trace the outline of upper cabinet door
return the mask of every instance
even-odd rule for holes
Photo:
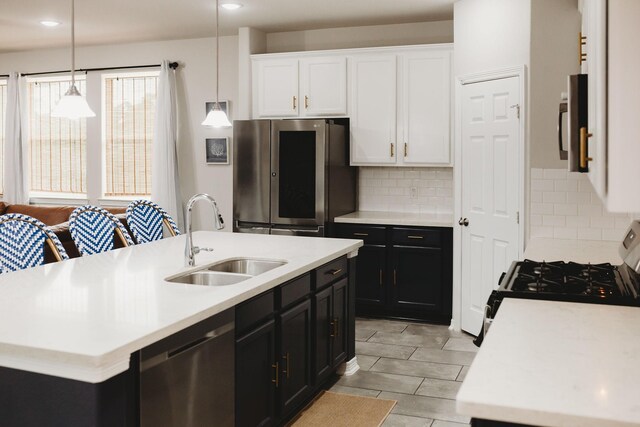
[[[254,61],[253,65],[254,105],[254,118],[283,117],[297,117],[300,104],[298,97],[298,59],[272,59],[270,60],[264,60]]]
[[[350,58],[350,75],[349,110],[351,121],[351,165],[386,164],[395,164],[398,151],[396,139],[396,55],[381,54],[357,56]]]
[[[345,115],[347,110],[346,89],[347,74],[346,67],[346,57],[317,57],[315,58],[304,58],[300,60],[300,116],[338,116]]]
[[[400,119],[398,136],[399,154],[402,158],[404,164],[419,165],[451,165],[450,124],[451,94],[451,52],[446,50],[439,50],[402,54],[400,58],[401,79],[400,77],[399,115]]]

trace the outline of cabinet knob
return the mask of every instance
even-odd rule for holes
[[[468,218],[462,218],[462,216],[459,220],[459,225],[467,227],[469,225],[469,221]]]

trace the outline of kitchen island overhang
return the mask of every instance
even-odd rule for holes
[[[130,369],[130,355],[151,344],[238,304],[341,256],[355,257],[362,241],[357,240],[258,235],[201,231],[194,233],[194,241],[199,245],[215,248],[213,252],[197,254],[196,267],[188,268],[184,265],[185,235],[96,255],[38,267],[0,276],[0,366],[90,383],[100,383]],[[283,260],[285,265],[233,285],[212,287],[165,282],[167,277],[221,261],[238,257]]]

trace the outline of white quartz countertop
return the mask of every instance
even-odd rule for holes
[[[195,232],[193,241],[196,246],[215,248],[213,252],[202,252],[196,256],[196,267],[186,268],[184,264],[185,235],[155,242],[0,275],[0,366],[8,367],[95,383],[100,382],[128,369],[130,354],[146,346],[345,254],[355,254],[363,242],[354,240],[214,232]],[[189,270],[196,270],[206,265],[236,257],[284,260],[287,264],[234,285],[209,287],[165,282],[165,278]]]
[[[639,426],[640,419],[640,307],[631,307],[505,298],[457,396],[457,411],[474,418],[545,426],[588,427]]]
[[[445,227],[453,227],[453,214],[417,213],[387,212],[366,211],[357,211],[334,218],[336,223],[375,224],[405,226],[422,226]]]
[[[619,242],[605,241],[556,239],[548,238],[533,238],[528,243],[524,253],[524,258],[536,261],[571,261],[581,263],[610,263],[614,265],[619,265],[623,263],[618,253]]]

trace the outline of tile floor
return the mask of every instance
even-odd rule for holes
[[[468,426],[469,418],[455,413],[455,397],[477,350],[468,334],[450,331],[447,326],[422,324],[398,321],[358,318],[356,322],[356,352],[360,370],[352,376],[342,377],[331,387],[331,391],[397,400],[398,402],[382,427],[459,427]]]

